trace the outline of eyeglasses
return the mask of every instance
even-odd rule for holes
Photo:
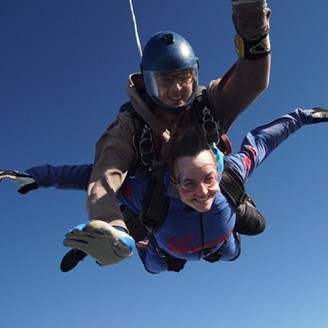
[[[187,178],[187,177],[181,179],[177,178],[179,179],[173,181],[174,184],[179,184],[182,189],[187,192],[192,192],[196,191],[199,185],[199,184],[203,184],[207,188],[211,188],[215,186],[218,182],[220,175],[220,173],[216,171],[212,171],[203,178],[199,180]]]
[[[171,86],[175,79],[182,85],[185,86],[191,83],[192,83],[194,76],[192,70],[187,70],[189,71],[185,71],[175,74],[169,74],[157,75],[156,80],[159,87],[167,87]]]

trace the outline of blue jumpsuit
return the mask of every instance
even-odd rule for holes
[[[237,236],[233,232],[236,216],[235,210],[229,203],[222,193],[218,192],[209,211],[200,213],[184,203],[179,198],[166,173],[164,180],[166,188],[166,194],[170,197],[169,210],[163,225],[159,231],[155,233],[155,238],[160,249],[174,258],[186,260],[200,260],[217,251],[221,254],[220,260],[233,260],[240,254],[240,246]],[[269,123],[258,127],[248,133],[242,142],[240,152],[226,157],[226,161],[230,162],[238,171],[246,182],[253,172],[270,154],[277,146],[304,125],[312,123],[311,110],[296,109],[296,110]],[[54,167],[47,165],[28,169],[27,173],[31,175],[40,187],[48,187],[53,186],[63,189],[87,189],[92,165]],[[117,196],[119,202],[137,212],[141,210],[142,201],[146,191],[148,182],[146,178],[136,178],[128,177]],[[153,244],[151,243],[143,250],[139,250],[139,254],[147,270],[151,272],[156,273],[167,270],[167,261],[158,254]]]

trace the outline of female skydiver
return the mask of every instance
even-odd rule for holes
[[[174,137],[174,148],[171,154],[169,165],[169,173],[165,173],[164,181],[166,193],[170,200],[167,216],[161,228],[151,236],[147,247],[138,247],[138,252],[148,272],[157,273],[168,270],[179,271],[184,265],[186,261],[204,259],[211,262],[222,260],[234,260],[240,253],[239,237],[233,232],[236,214],[235,210],[220,191],[219,183],[224,168],[223,155],[219,150],[210,146],[202,134],[195,134],[188,130],[183,136],[181,132]],[[225,160],[236,168],[246,182],[256,167],[262,163],[277,146],[304,125],[328,121],[328,111],[320,108],[309,110],[298,109],[267,124],[256,128],[247,134],[242,143],[240,152],[226,157]],[[132,255],[134,240],[125,233],[114,228],[109,224],[103,221],[96,220],[78,226],[67,233],[64,246],[73,247],[89,254],[101,265],[107,265],[114,264]],[[148,182],[146,178],[128,178],[118,196],[120,202],[135,211],[139,212],[147,189]],[[35,172],[42,171],[42,167],[28,170],[34,180],[41,186],[43,182]],[[80,180],[80,186],[87,185],[87,181]],[[89,170],[89,166],[85,166],[84,170]],[[42,186],[47,185],[50,179]]]

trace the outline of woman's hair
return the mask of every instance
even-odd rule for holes
[[[213,153],[210,146],[207,141],[203,131],[194,127],[187,128],[185,126],[184,129],[179,129],[175,130],[171,136],[170,141],[171,146],[169,155],[167,161],[168,169],[173,179],[178,178],[175,176],[176,170],[176,164],[179,158],[186,157],[195,157],[201,152],[205,150],[209,150],[213,157],[215,163],[217,164],[216,158]]]

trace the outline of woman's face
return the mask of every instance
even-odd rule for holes
[[[181,200],[199,212],[204,212],[209,211],[213,203],[216,193],[220,190],[218,181],[219,175],[217,168],[217,165],[212,153],[208,150],[204,150],[194,157],[183,157],[178,159],[176,167],[177,189]]]

